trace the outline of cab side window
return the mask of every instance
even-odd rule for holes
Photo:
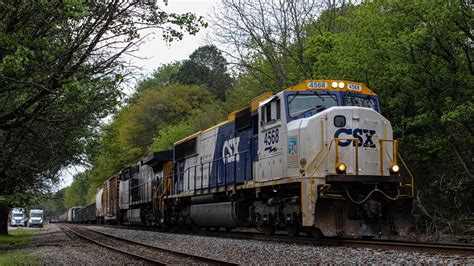
[[[261,112],[262,110],[262,117],[261,121],[265,124],[272,123],[277,121],[280,120],[281,116],[281,112],[280,99],[276,98],[262,107]]]

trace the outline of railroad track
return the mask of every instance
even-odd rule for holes
[[[406,241],[394,240],[372,239],[368,240],[364,239],[338,238],[325,238],[317,240],[311,237],[292,237],[282,234],[268,236],[262,233],[244,232],[202,231],[186,231],[180,230],[151,228],[135,226],[118,226],[122,229],[127,229],[151,231],[155,231],[169,233],[176,233],[197,235],[215,237],[241,239],[248,239],[265,241],[282,242],[309,245],[324,246],[373,248],[384,249],[389,249],[445,254],[453,255],[454,254],[474,256],[474,245],[468,244],[444,243]]]
[[[222,265],[239,265],[236,263],[187,253],[159,247],[139,242],[129,239],[119,237],[105,233],[90,229],[85,226],[68,224],[70,225],[63,225],[65,228],[79,237],[93,243],[120,253],[151,264],[156,265],[183,264],[199,264]]]

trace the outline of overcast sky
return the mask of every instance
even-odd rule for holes
[[[205,29],[201,29],[199,33],[195,35],[185,35],[183,40],[170,43],[166,43],[162,38],[161,32],[156,32],[153,38],[149,38],[145,43],[141,45],[136,53],[137,58],[130,58],[132,64],[141,68],[141,76],[135,78],[138,80],[148,76],[160,65],[180,60],[187,59],[192,52],[198,47],[206,44],[205,38],[210,28]],[[158,0],[158,4],[168,13],[181,13],[192,12],[198,16],[203,16],[207,22],[209,14],[212,12],[212,6],[219,0],[169,0],[167,6],[163,5],[161,0]],[[62,180],[58,187],[61,188],[68,186],[72,183],[73,175],[84,170],[78,166],[68,168],[62,172]]]

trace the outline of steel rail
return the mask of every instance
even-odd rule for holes
[[[136,259],[142,260],[155,265],[167,265],[167,264],[157,260],[139,255],[139,254],[132,253],[124,250],[119,249],[114,247],[100,242],[86,236],[72,229],[68,226],[64,226],[71,232],[75,234],[77,236],[90,242],[114,251],[132,257]]]
[[[160,232],[168,233],[187,234],[204,236],[217,237],[240,239],[248,239],[266,241],[283,242],[300,244],[324,246],[365,246],[370,247],[390,249],[421,250],[425,251],[455,254],[455,253],[466,254],[474,257],[474,245],[469,244],[447,243],[423,242],[396,240],[380,239],[364,239],[342,238],[334,238],[330,237],[318,239],[310,237],[298,236],[300,237],[291,237],[281,234],[271,235],[269,236],[262,233],[250,232],[196,231],[177,231],[173,229],[167,230],[163,228],[153,228],[133,226],[120,226],[121,229],[129,229]],[[110,227],[114,228],[115,226]]]
[[[111,238],[122,241],[141,246],[151,249],[166,253],[175,255],[181,257],[185,257],[193,259],[198,261],[202,263],[217,265],[238,265],[238,263],[227,261],[211,258],[193,254],[188,253],[160,247],[141,242],[136,241],[129,239],[120,237],[110,234],[91,229],[85,226],[80,227],[98,234]]]

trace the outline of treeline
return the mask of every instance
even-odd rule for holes
[[[474,142],[473,132],[474,104],[473,37],[474,13],[468,2],[459,0],[433,1],[374,0],[355,5],[341,1],[285,1],[281,4],[270,1],[233,1],[223,0],[209,25],[214,28],[213,45],[200,47],[186,60],[165,65],[157,69],[152,76],[138,84],[135,92],[115,115],[111,123],[103,126],[89,146],[88,160],[90,164],[87,170],[76,177],[73,183],[64,193],[65,206],[83,205],[93,200],[98,187],[113,173],[138,161],[149,152],[170,148],[173,142],[200,129],[208,127],[224,119],[228,113],[244,106],[253,98],[265,91],[278,91],[307,79],[347,79],[366,83],[380,95],[383,115],[392,122],[395,137],[400,141],[400,151],[415,175],[418,195],[414,210],[418,229],[430,232],[474,233],[474,179],[472,162]]]
[[[70,165],[82,164],[87,161],[83,154],[88,154],[88,144],[97,137],[101,121],[115,112],[122,98],[121,88],[126,77],[133,75],[135,69],[127,64],[125,55],[131,55],[151,29],[168,42],[182,39],[185,34],[195,34],[202,28],[207,26],[202,17],[198,17],[191,12],[182,14],[168,13],[161,9],[168,1],[41,1],[33,2],[0,0],[0,182],[0,235],[8,234],[8,214],[11,208],[17,206],[28,206],[37,199],[38,194],[44,194],[60,181],[60,170]]]

